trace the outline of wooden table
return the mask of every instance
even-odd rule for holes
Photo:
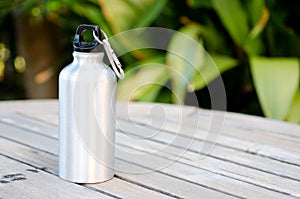
[[[300,198],[300,126],[283,122],[270,120],[264,118],[232,113],[204,110],[193,107],[144,103],[118,103],[117,109],[116,166],[116,174],[114,178],[104,183],[92,184],[77,184],[64,181],[58,177],[58,100],[30,100],[20,101],[0,102],[0,198],[171,198]]]

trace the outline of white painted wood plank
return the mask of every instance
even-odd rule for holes
[[[191,169],[185,169],[192,173],[194,168],[198,168],[202,170],[208,171],[235,179],[269,189],[276,190],[280,192],[284,192],[291,195],[300,196],[300,190],[297,188],[300,187],[300,179],[296,180],[289,179],[283,178],[280,176],[252,169],[248,167],[243,166],[222,160],[216,159],[209,156],[202,158],[196,153],[188,151],[183,151],[177,148],[173,147],[169,147],[164,150],[158,150],[165,146],[164,144],[152,142],[150,143],[144,143],[140,145],[130,140],[126,134],[118,134],[117,138],[117,142],[120,146],[122,144],[126,148],[118,146],[118,150],[124,150],[119,154],[123,154],[122,157],[126,154],[128,159],[136,161],[133,162],[143,162],[144,166],[151,168],[159,167],[159,163],[165,162],[164,166],[168,166],[172,163],[177,162],[188,165],[194,167]],[[157,153],[153,152],[153,148],[157,148]],[[148,155],[151,151],[154,155]],[[161,157],[161,159],[157,160],[158,157]],[[296,167],[299,171],[300,168]],[[129,148],[135,148],[132,150]],[[138,150],[141,153],[137,153]]]
[[[180,160],[191,162],[206,160],[206,158],[210,158],[214,159],[215,163],[205,167],[206,164],[202,165],[209,170],[213,170],[215,164],[219,169],[220,161],[228,165],[227,167],[231,168],[232,173],[235,174],[236,172],[234,166],[230,166],[232,163],[236,166],[246,167],[245,170],[252,169],[263,172],[268,173],[272,175],[280,176],[289,179],[293,179],[300,182],[300,167],[288,164],[274,160],[239,151],[234,150],[218,146],[215,146],[213,150],[206,157],[202,154],[199,154],[200,148],[202,143],[195,141],[186,149],[186,145],[179,144],[174,146],[171,145],[166,147],[166,145],[158,140],[153,138],[151,143],[147,143],[143,141],[134,141],[127,136],[128,134],[122,136],[119,132],[117,138],[117,143],[120,144],[128,143],[130,146],[140,150],[147,148],[147,152],[150,153],[150,152],[154,153],[160,150],[164,149],[166,150],[159,152],[163,155],[165,153],[172,159],[175,161]],[[265,181],[260,181],[257,183],[262,183]]]
[[[127,173],[116,173],[126,179],[151,187],[154,189],[173,194],[185,198],[197,198],[201,195],[209,197],[226,198],[230,198],[229,195],[225,195],[217,191],[210,190],[197,185],[170,177],[170,176],[159,173],[151,173],[151,175],[139,175]],[[19,129],[11,127],[7,127],[5,131],[1,131],[2,128],[0,123],[0,135],[15,140],[15,141],[24,143],[19,131],[21,131],[24,137],[26,137],[28,133]],[[136,168],[136,170],[140,170],[142,168],[129,162],[117,160],[116,162],[117,167],[124,171],[128,168]],[[40,158],[44,157],[42,154],[51,147],[57,147],[51,142],[45,143],[37,148],[42,150],[41,152],[37,149],[34,150],[40,152],[36,152]],[[25,145],[31,146],[35,144],[42,136],[38,134],[32,134],[36,137],[31,139],[26,140]],[[50,150],[53,155],[57,155],[57,150],[55,149]],[[34,158],[36,162],[37,160],[42,161],[38,158]],[[52,139],[46,137],[44,138],[50,140]],[[51,170],[48,166],[46,170]],[[21,157],[25,156],[23,153]],[[16,153],[11,152],[12,154]],[[10,153],[9,149],[8,153]]]
[[[128,116],[128,117],[137,115],[141,113],[150,116],[163,116],[175,118],[182,117],[182,116],[186,117],[192,114],[196,111],[199,110],[197,107],[187,106],[176,105],[172,104],[158,103],[149,103],[137,102],[131,103],[133,102],[128,102],[118,101],[117,104],[116,114],[119,115]]]
[[[182,112],[186,114],[181,114],[181,116],[188,117],[191,119],[200,117],[201,120],[205,120],[209,122],[212,116],[219,118],[220,122],[225,115],[226,118],[226,122],[225,120],[227,126],[234,126],[240,128],[251,129],[255,127],[264,131],[272,132],[274,134],[288,135],[290,137],[294,136],[299,138],[300,129],[300,125],[271,119],[255,116],[236,113],[219,111],[212,110],[208,110],[190,106],[181,106],[170,104],[148,103],[129,103],[128,108],[124,110],[123,106],[124,102],[119,102],[119,112],[117,109],[117,115],[121,115],[130,116],[132,112],[134,116],[150,116],[149,111],[155,106],[156,108],[161,106],[161,109],[165,109],[165,112],[173,112],[179,114]],[[168,120],[178,122],[178,118],[168,117]],[[130,109],[129,114],[125,112],[128,109]],[[165,115],[159,114],[157,115],[162,117]],[[179,112],[178,109],[183,109]],[[166,105],[169,108],[165,108]],[[127,119],[129,118],[125,117]]]
[[[175,120],[171,117],[166,117],[157,115],[157,117],[152,117],[151,120],[152,123],[157,126],[158,122],[163,120],[167,124],[173,125],[178,129],[180,124],[191,129],[198,129],[202,131],[210,131],[210,133],[220,133],[214,131],[212,124],[213,121],[215,125],[222,125],[222,135],[234,138],[244,140],[246,139],[250,141],[257,142],[261,142],[263,138],[263,143],[281,147],[286,147],[286,145],[295,145],[299,143],[300,139],[300,125],[290,125],[288,129],[287,127],[284,132],[288,132],[293,129],[293,130],[298,129],[298,138],[293,135],[293,136],[286,134],[275,133],[274,131],[277,127],[274,122],[271,130],[266,130],[262,129],[252,124],[252,127],[247,127],[248,123],[242,120],[234,126],[228,124],[228,123],[233,124],[227,117],[222,118],[222,117],[218,115],[213,117],[208,117],[201,115],[202,111],[199,111],[199,113],[188,117],[184,117],[180,120]],[[140,122],[144,124],[149,123],[149,119],[148,115],[143,113],[138,115],[133,118],[132,117],[133,121]],[[129,120],[129,119],[120,115],[124,120]],[[264,119],[259,122],[264,123]],[[280,126],[281,123],[279,121],[278,124]],[[224,125],[222,123],[224,119]],[[278,142],[279,139],[282,142]],[[211,113],[216,113],[212,111]]]
[[[242,140],[246,139],[250,141],[257,142],[263,142],[264,144],[268,144],[281,147],[285,147],[287,145],[285,144],[294,145],[300,142],[300,125],[291,124],[285,125],[285,129],[282,129],[282,134],[279,130],[278,132],[277,125],[279,129],[282,123],[283,122],[273,122],[272,125],[267,128],[259,125],[259,122],[254,123],[253,120],[250,127],[249,121],[244,121],[242,118],[239,122],[236,118],[234,123],[230,118],[226,117],[224,123],[222,134],[226,136],[237,138]],[[209,126],[212,118],[209,118],[199,114],[203,113],[200,111],[198,115],[194,114],[194,116],[190,117],[185,121],[185,125],[191,128],[195,128],[197,127],[201,130],[209,130]],[[298,135],[291,135],[283,132],[290,132],[298,129]],[[260,123],[264,123],[264,119],[261,117]],[[169,122],[170,121],[176,122],[170,118]],[[218,122],[222,118],[217,118]],[[200,125],[196,126],[198,121]],[[278,142],[279,139],[282,142]]]
[[[0,198],[62,198],[111,198],[111,197],[76,184],[67,182],[62,180],[57,177],[37,169],[0,155],[0,160],[1,164],[0,171]]]
[[[15,127],[12,127],[7,124],[0,123],[0,136],[11,139],[11,140],[15,140],[19,142],[24,143],[34,148],[42,149],[43,150],[53,154],[58,154],[58,143],[57,139],[52,139],[43,135],[30,131],[23,129],[19,129]]]
[[[292,165],[284,164],[284,163],[268,159],[253,155],[254,154],[245,153],[222,147],[223,146],[215,146],[214,151],[212,151],[212,155],[223,159],[227,159],[235,162],[239,164],[243,164],[253,168],[253,167],[266,172],[271,172],[274,174],[281,176],[285,176],[288,178],[295,178],[300,180],[300,167],[296,167]],[[8,123],[13,125],[40,133],[57,138],[57,126],[39,121],[34,120],[33,118],[29,118],[18,114],[7,112],[6,114],[0,113],[0,121]],[[149,129],[145,129],[147,134],[155,134],[154,130]],[[168,136],[160,140],[172,140]],[[201,146],[202,144],[195,140],[195,145]],[[137,147],[144,146],[140,141]],[[130,141],[127,137],[127,143],[135,144]],[[174,158],[178,157],[179,153],[178,151],[174,157]],[[189,154],[187,159],[191,159],[188,157],[195,157]],[[198,153],[197,155],[200,160],[200,156]],[[126,122],[122,125],[127,125]],[[123,138],[119,140],[123,140]]]
[[[198,148],[197,150],[199,150]],[[281,155],[283,155],[282,153]],[[152,113],[152,115],[153,115],[153,114]]]
[[[38,120],[27,115],[19,114],[15,112],[10,112],[5,111],[7,112],[0,112],[0,122],[4,123],[11,126],[15,126],[30,131],[57,139],[58,137],[58,130],[57,125],[52,124],[50,123]]]
[[[231,198],[235,197],[218,192],[220,191],[215,191],[208,189],[202,185],[202,186],[182,180],[177,179],[173,176],[167,175],[161,172],[157,171],[155,172],[151,172],[140,174],[132,174],[125,172],[118,172],[118,174],[125,178],[140,182],[146,185],[172,193],[179,196],[183,198],[193,198],[197,199],[202,198]],[[127,162],[116,159],[116,164],[124,170],[142,170],[141,166],[125,163]]]
[[[254,183],[256,181],[251,180],[252,178],[257,180],[257,182],[262,182],[262,186],[270,187],[269,186],[270,182],[265,183],[261,178],[257,179],[257,177],[261,177],[268,179],[270,178],[268,175],[271,175],[269,174],[268,173],[267,176],[262,175],[260,176],[259,172],[258,174],[257,174],[253,176],[249,176],[248,178],[248,182]],[[229,173],[228,172],[224,174],[224,171],[221,171],[221,174],[225,175],[227,175],[229,174],[229,176],[233,177],[239,176],[236,178],[238,179],[245,180],[242,175],[242,171],[241,169],[237,171],[235,169],[231,170],[229,169]],[[230,165],[224,168],[226,169],[231,168],[235,168],[240,166],[239,165],[235,165],[232,167],[231,163],[228,164]],[[123,138],[120,139],[128,143],[134,144],[131,140],[127,140]],[[218,162],[215,164],[222,165],[220,161],[219,163],[218,160],[214,160]],[[288,186],[295,187],[287,183],[284,183]],[[143,144],[139,146],[145,147],[145,144]],[[234,175],[232,176],[232,172],[231,174],[230,171],[233,172],[233,171],[236,173],[233,173]],[[191,153],[188,157],[193,157]],[[286,190],[280,190],[284,192],[288,191]],[[247,171],[247,169],[249,170],[249,168],[248,168],[244,169]],[[247,172],[251,173],[251,170]],[[254,171],[254,173],[256,172],[258,171]],[[275,188],[273,187],[271,186],[271,188]],[[212,170],[215,172],[217,171]],[[242,178],[239,177],[242,176]],[[195,153],[194,156],[195,158]],[[226,166],[226,161],[225,164]],[[203,166],[202,168],[204,168]],[[249,180],[250,178],[250,182]],[[157,148],[156,149],[157,151]],[[176,159],[176,156],[175,157]],[[276,178],[275,179],[276,181]],[[247,182],[247,179],[246,180]],[[280,179],[279,180],[280,182]],[[276,189],[276,186],[275,187]]]
[[[284,163],[271,159],[258,156],[254,153],[247,153],[244,151],[255,149],[255,145],[249,144],[249,148],[245,148],[244,150],[237,150],[219,145],[214,146],[212,151],[207,155],[209,156],[219,158],[240,164],[248,165],[252,167],[267,171],[271,171],[275,173],[293,178],[300,180],[300,167]],[[204,155],[202,150],[204,139],[199,136],[195,136],[193,139],[190,137],[181,136],[181,134],[177,134],[170,132],[163,132],[153,129],[142,126],[144,129],[142,135],[148,134],[149,135],[156,135],[151,137],[152,140],[167,145],[172,145],[181,149],[181,153],[186,150],[188,150],[198,154],[199,159],[205,157],[206,152]],[[140,131],[137,131],[138,127],[133,127],[130,122],[118,121],[119,128],[127,132],[131,132],[132,140],[130,140],[130,143],[134,143],[134,139],[139,138]],[[138,146],[143,146],[145,141],[144,139],[141,139],[138,144]],[[300,157],[292,155],[291,159],[294,160]],[[276,154],[279,150],[271,152],[274,155],[278,155]],[[290,158],[289,152],[284,158]],[[221,137],[220,140],[224,139]],[[225,139],[229,139],[225,137]],[[155,151],[156,149],[152,149]]]
[[[289,198],[293,198],[288,195],[275,192],[276,191],[266,189],[246,183],[230,178],[211,172],[206,171],[198,168],[194,168],[190,166],[176,162],[172,162],[174,163],[162,169],[158,169],[156,172],[171,176],[173,178],[183,179],[188,182],[201,186],[209,187],[221,191],[225,193],[230,193],[237,196],[241,197],[246,198],[250,196],[254,198],[283,198],[281,197]],[[147,169],[155,168],[155,164],[159,161],[164,161],[166,160],[155,156],[151,159],[147,157],[143,156],[138,157],[130,161],[136,162],[137,166],[141,166]],[[137,176],[149,178],[152,173],[153,172],[144,173],[138,168],[132,168],[132,165],[131,168],[126,168],[126,171],[135,169],[141,172],[135,175]],[[132,156],[122,154],[122,160],[132,159]],[[122,165],[123,170],[126,167]],[[123,175],[125,173],[120,173]],[[173,184],[176,186],[176,183]]]
[[[214,116],[221,117],[224,115],[224,112],[219,111],[215,111],[200,109],[196,107],[188,106],[181,106],[170,104],[146,103],[138,103],[117,102],[117,115],[124,115],[129,116],[133,114],[134,116],[145,115],[149,116],[149,113],[155,116],[155,110],[159,107],[163,107],[164,112],[168,112],[168,114],[175,115],[179,113],[183,116],[191,118],[195,117],[199,114],[202,118],[210,118],[213,112]],[[299,125],[289,123],[260,117],[242,114],[226,112],[226,124],[229,125],[236,126],[240,128],[250,128],[250,129],[254,126],[262,130],[280,134],[290,135],[293,136],[300,137],[299,132]],[[46,119],[48,117],[52,119],[48,120],[44,120],[58,125],[57,114],[58,116],[58,100],[52,99],[54,100],[31,100],[9,101],[0,101],[0,111],[17,111],[24,114],[27,114],[38,119],[40,119],[39,115],[41,114],[42,118]],[[174,121],[171,116],[169,119]],[[129,109],[129,113],[125,112]],[[240,125],[242,120],[242,125]]]
[[[26,136],[26,132],[24,132],[24,136]],[[124,168],[120,168],[120,170],[124,170]],[[123,157],[123,154],[120,154],[121,157]],[[132,166],[129,167],[132,168]],[[36,135],[39,136],[41,135]],[[123,174],[124,174],[124,173],[123,172]]]
[[[3,155],[10,156],[15,159],[25,163],[28,165],[32,165],[35,169],[46,171],[54,175],[58,175],[58,159],[57,155],[52,155],[14,142],[1,138],[0,139],[0,150]],[[104,183],[92,184],[84,185],[92,188],[97,189],[116,196],[122,198],[172,198],[168,196],[142,187],[117,178],[112,179]]]
[[[272,119],[249,115],[236,113],[228,112],[226,112],[226,125],[227,125],[244,129],[251,129],[254,127],[262,130],[271,132],[274,134],[286,135],[290,137],[295,137],[299,138],[300,127],[299,124],[296,124]],[[189,115],[189,117],[193,118],[195,114],[202,114],[200,115],[206,117],[211,114],[210,110],[202,110],[198,112],[196,112],[193,114]],[[214,112],[216,116],[224,114],[222,112],[218,111],[212,111]]]
[[[8,112],[8,111],[12,112],[16,112],[30,116],[37,119],[42,118],[49,123],[56,124],[57,126],[58,122],[58,101],[56,100],[21,100],[17,101],[4,101],[0,102],[0,111],[3,112]]]
[[[227,136],[222,136],[220,140],[218,142],[226,146],[237,148],[241,150],[245,151],[248,153],[261,154],[273,158],[273,156],[276,155],[274,158],[277,159],[290,162],[297,164],[299,164],[299,157],[298,153],[294,154],[290,153],[289,151],[283,150],[281,149],[283,148],[276,148],[269,146],[267,146],[250,142],[249,142],[245,140],[240,141],[239,139],[231,138]],[[164,123],[164,128],[170,131],[174,131],[176,132],[178,128],[182,128],[180,132],[190,133],[192,134],[194,133],[192,129],[192,127],[185,127],[187,126],[180,127],[176,126],[176,124],[167,122],[169,123]],[[52,126],[51,128],[43,128],[43,130],[40,130],[36,132],[45,133],[49,133],[49,135],[54,135],[52,136],[57,137],[57,131],[53,131],[55,127]],[[197,139],[204,140],[206,137],[205,131],[204,133],[197,133]],[[141,131],[139,131],[145,134],[147,134],[150,129],[148,130],[144,125],[145,130]],[[10,120],[9,119],[6,116],[4,119],[6,122]],[[20,120],[15,120],[15,123],[19,124]],[[171,140],[169,135],[169,137],[164,140]],[[122,121],[118,121],[118,125],[120,122],[122,125]],[[287,146],[291,147],[289,150],[293,149],[290,145]],[[26,127],[26,122],[25,122],[25,126],[23,125],[22,127]],[[50,132],[45,132],[48,130]],[[10,119],[13,120],[16,118],[12,118],[14,119]],[[20,124],[24,124],[24,123],[20,123]],[[155,126],[155,124],[151,125]],[[136,129],[136,127],[132,128]],[[199,151],[199,147],[197,150]],[[295,147],[298,148],[300,147]]]
[[[210,141],[225,146],[250,153],[257,154],[280,160],[281,161],[286,161],[295,164],[300,165],[299,141],[287,140],[277,139],[271,138],[269,139],[268,136],[264,137],[262,132],[259,139],[252,139],[251,134],[244,135],[244,139],[226,135],[226,134],[220,131],[220,135],[211,131],[209,132],[201,129],[197,129],[195,125],[193,127],[192,123],[188,124],[185,119],[185,124],[176,123],[175,121],[168,121],[160,122],[163,120],[156,118],[152,118],[151,122],[151,127],[155,127],[157,129],[164,129],[165,131],[172,132],[174,136],[186,136],[192,139],[196,138],[202,140]],[[129,128],[139,128],[139,126],[145,129],[147,128],[148,120],[149,119],[140,117],[134,119],[138,124],[133,125]],[[246,132],[236,129],[230,129],[232,130],[227,132],[236,133],[237,136],[239,132],[245,133]],[[117,122],[120,127],[123,121],[118,120]],[[268,138],[269,142],[268,143],[264,143]],[[222,128],[226,129],[229,128],[225,126]],[[133,121],[128,123],[134,123]],[[279,142],[282,140],[283,143]],[[147,133],[143,132],[145,134]]]
[[[200,108],[185,117],[183,116],[178,118],[167,117],[163,114],[154,115],[149,119],[149,113],[143,113],[145,112],[136,110],[134,116],[130,117],[131,120],[139,122],[143,124],[144,128],[148,125],[161,129],[162,128],[171,131],[175,134],[179,132],[192,137],[193,137],[197,134],[201,135],[199,137],[203,139],[211,137],[214,138],[218,136],[217,134],[213,136],[207,136],[207,132],[210,127],[214,128],[217,123],[211,124],[211,115],[214,114],[214,121],[221,122],[225,121],[222,127],[222,139],[218,138],[218,142],[223,145],[245,151],[245,152],[257,154],[284,161],[291,162],[289,163],[300,165],[300,154],[299,139],[297,139],[300,133],[300,125],[295,125],[277,121],[270,120],[266,120],[270,126],[268,128],[263,125],[256,125],[265,128],[259,129],[253,124],[264,124],[265,119],[256,117],[239,114],[226,113],[226,117],[224,118],[224,112],[200,110]],[[228,117],[235,118],[236,124],[237,127],[227,125]],[[146,104],[145,106],[151,109],[152,104]],[[214,134],[214,129],[211,129],[210,134]],[[128,120],[128,116],[126,113],[124,119]],[[195,129],[199,129],[200,133],[196,133]],[[237,116],[241,116],[241,120],[239,121]],[[280,132],[276,129],[280,129],[283,133]],[[118,115],[118,117],[123,117],[122,115]],[[195,121],[195,115],[197,119]]]
[[[117,115],[126,116],[125,119],[135,119],[143,115],[146,120],[152,119],[153,120],[159,116],[159,120],[166,119],[177,123],[185,117],[190,118],[183,122],[187,122],[187,126],[194,128],[197,123],[197,120],[200,119],[201,125],[197,127],[203,130],[207,129],[210,124],[211,115],[222,118],[224,116],[224,112],[214,111],[210,111],[187,106],[178,106],[170,104],[142,103],[133,103],[119,102],[118,104]],[[260,140],[260,137],[256,138],[255,135],[261,136],[262,134],[273,135],[271,136],[266,136],[264,140],[270,138],[276,137],[276,134],[284,133],[284,135],[292,133],[292,136],[296,136],[300,137],[300,125],[289,124],[289,123],[270,120],[263,118],[233,113],[226,113],[226,118],[232,118],[225,120],[226,124],[226,128],[232,124],[239,127],[234,129],[240,132],[236,133],[229,128],[228,132],[235,137],[240,136],[243,140],[246,135],[250,139]],[[52,118],[51,123],[57,124],[58,105],[56,100],[23,100],[25,101],[5,102],[0,103],[0,109],[6,105],[11,108],[8,110],[16,110],[24,114],[30,114],[31,117],[36,117],[37,119],[44,118],[49,123],[49,117]],[[244,135],[240,129],[253,129],[251,133]],[[222,133],[227,135],[227,130]],[[279,137],[287,139],[291,137]],[[271,124],[266,126],[265,122]],[[284,142],[283,146],[287,146]],[[291,138],[292,142],[295,139]],[[267,132],[261,132],[265,130]]]
[[[211,163],[203,162],[199,158],[199,155],[188,151],[185,153],[185,157],[181,160],[194,160],[199,159],[197,162],[193,161],[186,162],[195,166],[199,165],[201,169],[202,168],[206,168],[211,171],[242,180],[252,183],[256,183],[263,186],[274,188],[272,185],[273,179],[279,182],[282,180],[276,180],[279,176],[270,177],[269,174],[262,173],[261,171],[254,170],[247,168],[228,162],[221,161],[217,159],[208,162]],[[48,131],[53,134],[53,132],[58,132],[52,125],[48,126],[40,122],[20,116],[21,115],[8,114],[5,121],[15,121],[10,124],[21,125],[23,129],[31,127],[37,131]],[[264,161],[266,162],[263,166],[269,167],[268,170],[272,171],[280,169],[281,171],[280,176],[285,175],[287,171],[290,171],[290,175],[289,177],[293,178],[298,175],[298,179],[300,180],[300,168],[298,167],[291,169],[292,166],[287,165],[282,163],[277,164],[275,163],[279,163],[271,160],[268,162]],[[138,146],[134,146],[141,149],[147,147],[148,152],[152,151],[150,145],[155,145],[155,150],[165,147],[160,143],[136,143],[131,141],[128,137],[118,133],[117,137],[121,144],[124,143],[130,143],[131,146],[138,144]],[[182,151],[176,151],[176,148],[168,148],[168,156],[164,156],[175,161],[179,156]],[[286,187],[296,187],[292,185],[283,181],[282,184],[284,185],[279,187],[275,185],[275,189],[278,188],[283,191],[288,192]],[[244,172],[249,173],[249,176],[244,176],[243,174]],[[212,167],[211,165],[217,165],[217,168]],[[255,161],[255,158],[254,161],[260,163],[262,160]],[[201,161],[201,164],[193,164]],[[204,160],[211,159],[211,157],[208,157]],[[247,156],[246,160],[251,160]],[[35,124],[33,125],[28,125],[28,123]],[[159,155],[165,155],[163,152]],[[233,153],[235,158],[237,156]],[[158,145],[162,145],[159,148]],[[52,130],[47,130],[49,128]],[[224,153],[223,151],[220,152]]]

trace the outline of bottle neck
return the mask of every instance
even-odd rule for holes
[[[86,62],[103,63],[103,61],[104,53],[102,52],[91,53],[89,52],[90,53],[84,52],[75,52],[77,51],[73,52],[74,61],[79,62]]]

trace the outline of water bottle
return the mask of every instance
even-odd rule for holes
[[[60,73],[59,78],[59,177],[68,181],[79,183],[93,183],[102,182],[111,179],[114,174],[114,156],[115,134],[115,118],[114,118],[116,103],[116,78],[115,74],[110,67],[103,63],[104,52],[103,51],[103,46],[107,48],[99,38],[103,37],[102,31],[97,26],[91,25],[80,25],[77,29],[73,44],[74,50],[73,55],[74,59],[72,63],[64,68]],[[88,42],[84,41],[83,35],[86,30],[92,31],[95,38],[93,42]]]

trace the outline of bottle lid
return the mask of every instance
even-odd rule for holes
[[[101,32],[98,26],[96,25],[80,24],[77,28],[73,43],[73,45],[74,51],[79,52],[99,52],[103,51],[102,45],[99,45],[98,41],[94,39],[93,42],[88,42],[84,40],[83,35],[86,30],[90,30],[96,34],[97,36],[97,37],[101,38]]]

